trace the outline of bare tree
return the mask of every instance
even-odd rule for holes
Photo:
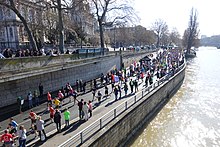
[[[128,6],[128,2],[124,0],[91,0],[91,5],[93,9],[94,13],[97,18],[98,23],[99,27],[100,38],[101,48],[104,48],[104,38],[103,25],[107,22],[112,22],[112,24],[119,20],[124,20],[126,19],[130,21],[134,15],[134,12],[132,7],[130,6]],[[113,16],[115,17],[112,17]]]
[[[19,11],[18,5],[17,2],[16,2],[13,0],[0,0],[0,5],[4,6],[9,9],[11,10],[16,14],[23,24],[26,31],[28,35],[30,42],[31,48],[35,51],[37,51],[38,50],[36,42],[30,29],[29,28],[27,21],[23,15],[22,17],[22,15]]]
[[[170,42],[171,42],[180,47],[181,47],[181,40],[182,42],[181,37],[179,33],[176,28],[173,28],[173,29],[170,34],[169,36],[170,40]]]
[[[190,54],[190,50],[192,46],[197,46],[199,42],[198,43],[199,27],[198,29],[199,24],[197,18],[198,18],[197,13],[197,12],[193,7],[191,10],[189,22],[188,27],[185,31],[183,37],[183,44],[185,48],[186,46],[187,54]]]
[[[164,35],[167,35],[168,31],[168,26],[165,21],[164,21],[160,19],[158,20],[156,20],[154,24],[152,26],[152,31],[153,29],[156,34],[157,38],[157,47],[159,47],[161,42],[161,40],[163,37],[167,37]]]

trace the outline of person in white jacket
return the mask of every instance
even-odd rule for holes
[[[27,138],[26,134],[26,130],[23,125],[21,125],[18,132],[19,143],[19,147],[25,147],[26,145],[26,138]]]
[[[84,120],[87,121],[88,119],[88,113],[89,107],[87,103],[88,102],[84,102],[84,104],[82,110],[84,114]]]

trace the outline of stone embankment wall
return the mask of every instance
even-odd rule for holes
[[[136,59],[137,62],[144,54],[145,56],[150,53],[143,52],[141,53],[127,53],[123,58],[119,53],[115,54],[110,54],[105,56],[95,57],[83,59],[78,59],[73,55],[65,55],[54,57],[45,56],[43,57],[19,58],[9,59],[4,59],[0,60],[0,98],[1,102],[0,104],[0,108],[6,106],[14,104],[17,102],[17,97],[21,96],[26,99],[28,92],[31,91],[38,90],[38,86],[40,81],[44,87],[44,93],[47,93],[47,91],[56,91],[62,87],[60,86],[65,86],[68,81],[72,85],[74,85],[77,79],[81,79],[84,81],[89,81],[98,77],[103,73],[105,74],[111,70],[115,68],[120,69],[121,67],[122,60],[128,61],[130,57],[133,62]]]
[[[48,70],[44,73],[37,74],[37,73],[32,74],[30,73],[21,77],[18,79],[11,80],[6,82],[1,82],[0,85],[0,92],[1,90],[0,97],[1,101],[0,106],[1,107],[16,103],[17,97],[21,96],[26,99],[27,94],[31,89],[32,93],[34,90],[38,90],[38,86],[40,82],[41,82],[44,87],[44,94],[48,91],[55,91],[62,88],[61,87],[61,86],[65,86],[67,82],[72,83],[70,84],[75,84],[76,79],[82,79],[83,81],[87,81],[98,77],[102,73],[106,73],[115,68],[120,68],[120,56],[110,56],[112,57],[98,58],[94,59],[89,62],[83,60],[82,62],[77,64],[78,60],[75,65],[73,61],[71,67],[67,68],[58,67],[50,71],[49,72]],[[50,67],[48,67],[49,69],[50,70]],[[19,77],[19,75],[16,76]],[[87,63],[82,63],[85,62]]]
[[[111,147],[120,146],[126,146],[126,144],[132,136],[134,136],[141,127],[147,123],[151,122],[150,121],[166,103],[173,94],[178,90],[182,83],[184,79],[185,73],[185,68],[182,70],[174,77],[168,82],[167,81],[155,89],[147,95],[134,105],[127,110],[121,115],[119,116],[111,122],[86,142],[81,146],[89,146],[100,147],[107,146]]]

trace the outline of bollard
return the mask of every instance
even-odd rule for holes
[[[135,102],[136,104],[136,94],[134,97]]]
[[[83,144],[83,132],[81,132],[80,135],[81,140],[81,144]]]
[[[125,110],[127,110],[127,100],[125,103]]]
[[[142,99],[144,96],[144,91],[142,89]]]
[[[116,116],[116,109],[114,109],[114,119]]]
[[[100,129],[102,129],[102,119],[100,119]]]

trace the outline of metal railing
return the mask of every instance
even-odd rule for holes
[[[169,81],[171,77],[172,77],[182,70],[186,64],[184,63],[176,70],[174,75],[172,76],[165,76],[148,87],[143,88],[140,92],[137,93],[133,96],[127,100],[110,111],[99,119],[91,124],[87,127],[72,137],[57,147],[75,146],[79,146],[92,137],[92,136],[103,128],[114,119],[117,117],[132,106],[148,94],[153,90],[162,84],[166,81]]]

